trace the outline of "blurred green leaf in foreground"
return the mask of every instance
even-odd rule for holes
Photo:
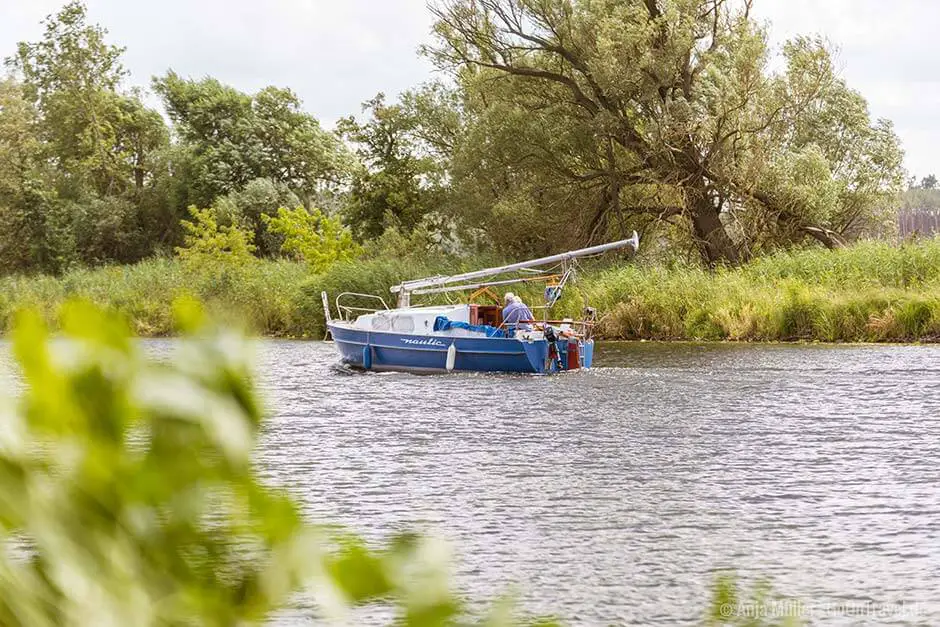
[[[0,403],[0,528],[4,549],[0,554],[0,624],[4,627],[206,625],[247,625],[264,623],[301,591],[314,598],[319,618],[329,621],[355,622],[355,606],[371,605],[388,620],[406,626],[460,625],[480,621],[486,626],[523,625],[511,602],[503,600],[480,619],[478,609],[465,606],[449,585],[448,552],[442,543],[416,535],[400,535],[376,551],[356,536],[304,523],[297,505],[285,494],[260,484],[250,463],[263,413],[252,382],[250,351],[242,336],[207,325],[198,303],[179,300],[175,306],[176,324],[184,334],[170,360],[146,359],[121,319],[81,302],[70,302],[62,311],[63,337],[51,338],[38,314],[20,313],[13,332],[13,346],[26,386],[16,405]],[[759,588],[754,600],[742,604],[734,577],[717,579],[705,625],[793,625],[796,621],[768,610],[769,589]],[[543,620],[527,624],[547,626],[555,622]]]
[[[758,582],[748,595],[746,590],[741,589],[738,578],[734,573],[726,572],[717,575],[712,587],[711,602],[704,623],[706,627],[801,627],[806,609],[800,601],[780,597],[774,594],[769,583],[765,581]]]
[[[456,624],[464,619],[461,606],[448,585],[446,552],[435,542],[414,536],[397,537],[383,550],[370,550],[361,540],[306,525],[292,499],[258,483],[250,459],[263,415],[252,383],[249,351],[241,337],[204,326],[198,305],[183,302],[177,305],[177,323],[187,334],[170,362],[145,359],[121,320],[83,303],[70,303],[63,311],[63,338],[51,338],[36,314],[20,314],[13,336],[13,348],[27,386],[17,404],[0,406],[0,521],[5,550],[0,556],[0,626],[244,625],[263,622],[296,592],[310,592],[323,619],[348,620],[353,605],[385,603],[389,620],[408,625]]]

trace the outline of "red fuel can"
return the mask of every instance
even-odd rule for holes
[[[577,338],[569,338],[567,350],[567,370],[576,370],[580,368],[580,357],[579,344]]]

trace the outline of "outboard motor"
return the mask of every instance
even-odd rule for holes
[[[545,339],[548,343],[548,355],[549,359],[554,366],[556,371],[562,370],[562,362],[560,358],[558,346],[558,337],[553,327],[546,324],[544,330],[544,335]]]
[[[554,344],[558,339],[556,334],[554,328],[548,325],[545,325],[544,334],[545,339],[550,343]]]

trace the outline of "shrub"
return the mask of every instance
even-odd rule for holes
[[[313,272],[324,272],[337,262],[350,262],[361,254],[361,249],[353,240],[351,232],[343,226],[339,219],[326,216],[316,208],[309,210],[299,206],[292,210],[284,208],[279,209],[275,218],[262,213],[262,219],[270,232],[283,238],[280,251],[295,259],[308,263]]]
[[[791,281],[787,281],[781,285],[782,297],[776,308],[775,321],[776,328],[773,334],[777,338],[785,340],[800,339],[811,339],[814,335],[817,321],[822,312],[821,305],[812,292],[803,284]]]
[[[185,246],[176,248],[178,255],[186,265],[195,270],[203,270],[210,267],[217,268],[238,268],[246,266],[255,260],[254,256],[253,233],[237,224],[219,225],[212,209],[200,209],[192,205],[189,210],[194,220],[181,222],[185,232]]]
[[[312,330],[303,314],[301,287],[310,275],[307,265],[284,260],[276,261],[257,260],[249,266],[190,266],[177,259],[156,259],[126,266],[71,270],[59,278],[42,276],[0,278],[0,333],[8,330],[16,310],[26,307],[40,311],[49,325],[57,326],[59,309],[70,298],[78,296],[127,317],[136,333],[147,336],[167,335],[175,332],[171,313],[173,299],[183,295],[198,297],[213,314],[251,332],[274,336],[306,336]]]
[[[598,330],[602,337],[629,339],[685,339],[869,341],[901,341],[940,338],[940,301],[936,296],[940,282],[940,239],[894,247],[880,242],[867,242],[839,251],[810,250],[783,253],[761,258],[737,268],[721,268],[713,272],[681,265],[647,267],[633,265],[586,273],[577,287],[588,303],[599,308],[603,315]]]

